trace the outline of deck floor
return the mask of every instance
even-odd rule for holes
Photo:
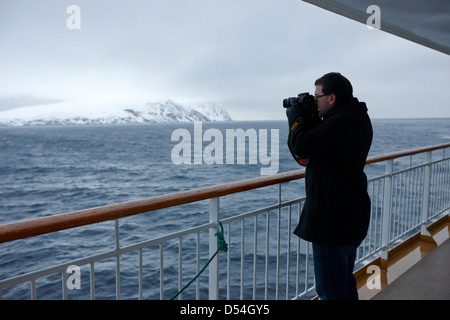
[[[401,275],[372,298],[374,300],[450,300],[450,239],[446,240],[422,259]]]

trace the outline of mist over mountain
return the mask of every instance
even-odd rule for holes
[[[202,122],[227,121],[232,120],[225,109],[220,103],[216,102],[186,103],[182,104],[171,100],[153,102],[130,102],[98,103],[86,101],[67,101],[58,103],[32,106],[16,108],[11,110],[0,112],[0,126],[34,126],[57,125],[86,125],[109,124],[128,124],[151,123],[184,122],[204,121]]]

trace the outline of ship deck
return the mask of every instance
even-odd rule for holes
[[[450,218],[445,218],[430,228],[430,237],[412,237],[410,243],[402,244],[400,248],[393,250],[384,268],[381,265],[381,289],[375,289],[369,290],[366,284],[370,273],[360,273],[358,279],[360,300],[450,300]],[[380,265],[379,261],[374,263]]]
[[[420,261],[403,274],[397,279],[372,298],[375,300],[450,300],[450,240],[448,240],[427,255]]]

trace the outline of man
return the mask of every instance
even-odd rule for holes
[[[312,242],[317,293],[321,299],[358,299],[358,295],[353,271],[357,248],[366,235],[370,217],[370,199],[367,192],[367,178],[363,170],[371,144],[373,135],[371,122],[367,113],[366,104],[354,97],[351,82],[339,73],[328,73],[315,81],[315,107],[308,109],[301,102],[286,109],[290,127],[288,145],[292,153],[297,160],[301,158],[308,160],[299,163],[306,163],[306,199],[299,223],[293,233],[305,240]]]

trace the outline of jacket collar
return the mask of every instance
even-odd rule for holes
[[[360,112],[362,111],[367,112],[368,110],[366,104],[363,102],[359,102],[359,100],[355,97],[354,97],[341,104],[337,104],[331,108],[323,118],[324,120],[335,114],[339,113],[343,111],[353,111]]]

